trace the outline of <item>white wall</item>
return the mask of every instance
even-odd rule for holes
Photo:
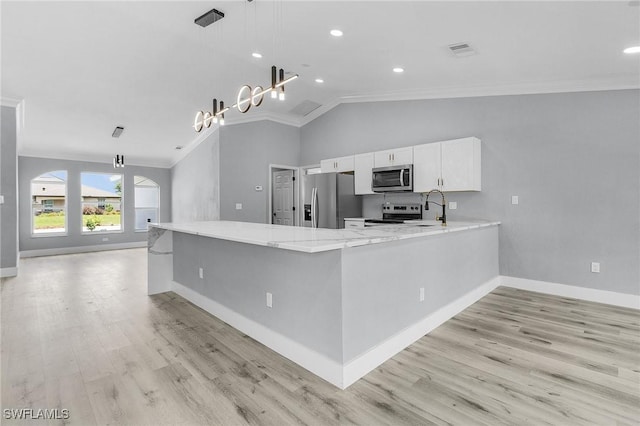
[[[217,129],[171,169],[172,195],[172,216],[174,222],[185,222],[209,220],[218,220],[220,216],[220,152],[219,133]]]

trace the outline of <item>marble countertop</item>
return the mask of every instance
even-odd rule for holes
[[[369,227],[362,229],[329,229],[298,227],[244,222],[226,221],[210,221],[183,223],[169,223],[151,224],[152,227],[201,236],[302,252],[313,253],[387,242],[412,238],[427,237],[452,232],[457,232],[492,226],[498,226],[500,222],[484,221],[448,222],[447,227],[442,227],[440,222],[433,220],[424,220],[403,224],[385,225]]]

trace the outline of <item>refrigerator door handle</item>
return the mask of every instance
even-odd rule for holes
[[[311,227],[313,228],[317,227],[316,205],[317,199],[317,188],[314,187],[312,190],[311,199]]]
[[[318,192],[318,188],[315,188],[314,203],[315,208],[314,209],[315,226],[313,227],[318,228],[319,226],[319,205]]]

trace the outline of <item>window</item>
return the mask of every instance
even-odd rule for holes
[[[135,200],[135,227],[136,231],[147,231],[147,223],[157,223],[159,220],[159,187],[154,181],[142,176],[134,176]]]
[[[33,235],[56,235],[65,234],[67,225],[66,216],[67,171],[53,171],[41,175],[31,180],[32,229]]]
[[[122,175],[118,174],[92,173],[85,172],[81,174],[81,183],[82,229],[83,233],[104,232],[118,232],[122,231],[121,213],[122,207]]]

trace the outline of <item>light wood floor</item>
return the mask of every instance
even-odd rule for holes
[[[638,311],[504,288],[499,288],[344,391],[339,390],[172,293],[150,297],[146,295],[146,250],[139,249],[27,259],[20,262],[20,277],[4,280],[1,287],[2,408],[69,408],[71,424],[207,424],[220,425],[351,424],[372,425],[383,424],[530,425],[636,424],[640,422],[640,320]],[[22,422],[1,421],[5,424],[28,424]]]

